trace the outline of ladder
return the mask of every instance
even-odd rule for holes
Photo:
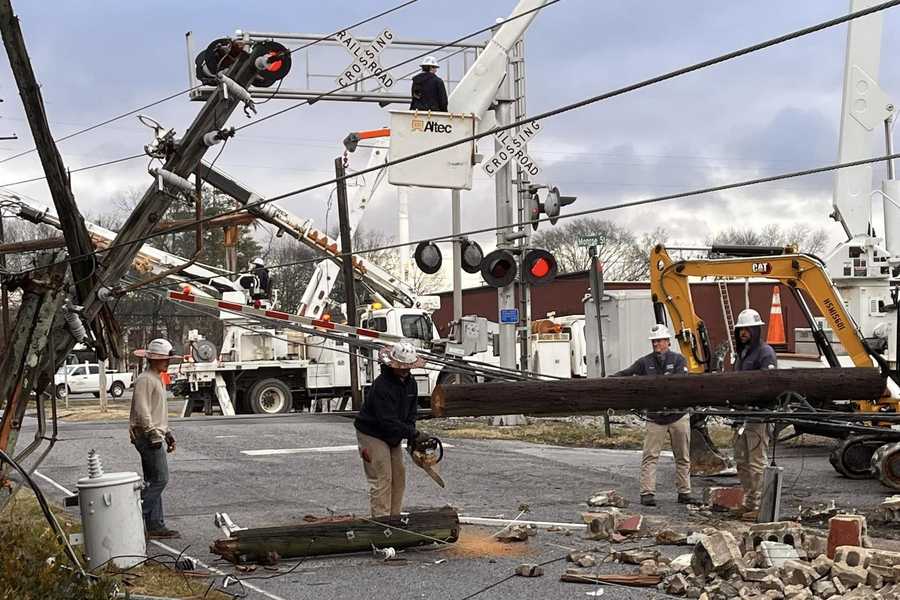
[[[734,320],[733,313],[728,292],[727,281],[719,279],[718,283],[720,299],[726,330],[726,338],[728,342],[729,350],[729,364],[734,364],[735,357],[734,336],[733,338],[734,324]]]

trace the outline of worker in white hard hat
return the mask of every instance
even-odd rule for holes
[[[269,272],[265,265],[264,260],[260,257],[256,257],[251,262],[252,273],[256,276],[258,283],[258,288],[253,291],[252,295],[253,299],[269,299],[271,295],[271,282]]]
[[[770,436],[770,427],[767,422],[734,422],[735,431],[733,443],[735,460],[739,479],[744,491],[743,505],[735,512],[743,519],[749,521],[757,521],[763,489],[763,475],[767,460],[767,452]],[[763,321],[757,311],[747,308],[740,313],[735,324],[735,371],[765,370],[777,368],[777,358],[774,349],[763,341],[762,332]]]
[[[444,82],[436,73],[439,66],[437,60],[432,56],[426,56],[420,64],[422,71],[412,78],[411,99],[410,110],[420,110],[442,112],[446,112],[448,108],[448,98]]]
[[[676,479],[677,503],[698,505],[699,501],[691,493],[690,468],[690,417],[683,413],[660,413],[648,412],[640,474],[640,503],[645,506],[656,506],[656,470],[661,451],[667,437],[670,441],[676,465]],[[683,375],[689,372],[683,355],[670,350],[670,332],[664,324],[656,324],[651,329],[649,337],[653,351],[639,359],[629,367],[612,375],[615,376],[653,375],[666,376]]]
[[[167,454],[176,451],[176,442],[168,423],[168,407],[166,389],[161,376],[167,372],[169,363],[175,353],[172,344],[166,339],[158,338],[151,341],[146,348],[135,350],[135,356],[148,360],[148,367],[135,380],[129,420],[129,432],[131,441],[140,455],[145,485],[141,492],[143,515],[147,537],[152,539],[180,538],[178,532],[167,527],[164,520],[162,494],[168,482]]]
[[[416,429],[416,418],[418,406],[418,393],[417,384],[409,371],[424,366],[425,362],[409,340],[402,340],[389,347],[382,348],[379,354],[381,373],[374,381],[354,422],[357,433],[359,453],[363,461],[364,471],[369,484],[369,497],[372,517],[400,516],[405,488],[405,471],[401,441],[406,440],[409,445],[428,439],[429,435]]]

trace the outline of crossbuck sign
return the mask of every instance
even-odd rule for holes
[[[389,73],[382,68],[379,59],[380,53],[393,42],[394,36],[391,30],[385,29],[369,44],[360,43],[346,30],[338,33],[335,37],[348,51],[353,57],[351,64],[346,68],[342,72],[335,80],[338,86],[342,87],[349,86],[354,80],[370,77],[380,82],[381,86],[385,88],[390,88],[394,82]]]
[[[533,160],[525,151],[526,143],[540,131],[542,125],[537,121],[532,121],[530,124],[520,126],[518,135],[510,135],[509,130],[498,133],[494,136],[503,146],[495,155],[483,163],[482,167],[487,176],[494,176],[498,170],[511,161],[520,166],[532,177],[537,176],[540,171]]]

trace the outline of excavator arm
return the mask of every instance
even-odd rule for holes
[[[689,284],[689,277],[731,277],[738,278],[761,277],[779,281],[794,291],[818,340],[825,343],[824,352],[831,366],[838,366],[833,352],[813,319],[806,298],[813,302],[837,336],[855,366],[862,367],[884,366],[884,359],[870,350],[855,321],[847,311],[839,293],[819,260],[806,254],[787,254],[772,256],[673,261],[664,246],[658,244],[650,253],[651,296],[658,321],[663,317],[663,310],[669,313],[679,346],[687,361],[691,372],[710,371],[710,349],[704,320],[695,312]]]

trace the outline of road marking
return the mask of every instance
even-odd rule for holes
[[[339,446],[313,447],[311,448],[291,448],[271,449],[249,450],[242,450],[241,453],[250,456],[264,456],[283,455],[313,453],[332,453],[358,451],[358,445],[341,445]],[[444,443],[442,447],[449,448],[455,447],[450,444]],[[405,448],[405,442],[401,444]]]
[[[211,572],[221,576],[229,577],[229,574],[222,571],[214,567],[210,566],[195,558],[156,540],[150,540],[149,542],[176,556],[182,556],[194,560],[197,564]],[[286,599],[266,591],[252,584],[242,581],[241,585],[262,595],[272,600],[284,600]]]
[[[57,489],[70,496],[75,494],[75,492],[69,490],[54,480],[39,472],[35,470],[34,474],[47,482],[53,486]]]
[[[218,435],[214,437],[217,439],[232,438],[239,437],[236,435]]]

